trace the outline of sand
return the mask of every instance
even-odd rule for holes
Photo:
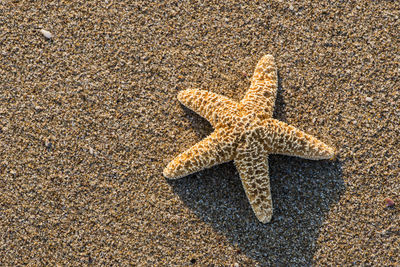
[[[0,265],[73,265],[200,266],[373,265],[400,266],[400,164],[400,108],[400,5],[398,1],[289,1],[75,1],[0,1]],[[339,156],[336,161],[312,161],[276,155],[269,158],[274,211],[273,223],[263,225],[257,221],[248,203],[237,172],[232,163],[223,164],[176,181],[167,181],[161,171],[175,156],[212,132],[210,124],[178,103],[176,96],[179,91],[188,88],[205,89],[239,100],[247,90],[254,67],[261,56],[268,53],[275,55],[279,73],[279,88],[275,117],[299,128],[338,148]],[[390,197],[396,204],[387,208],[384,199]],[[42,35],[41,28],[52,34],[51,40]]]

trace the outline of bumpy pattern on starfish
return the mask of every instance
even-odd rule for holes
[[[238,171],[249,202],[258,220],[264,223],[271,221],[273,211],[268,168],[268,154],[280,154],[318,160],[333,158],[335,154],[335,149],[294,127],[272,118],[277,91],[277,71],[273,56],[267,54],[257,64],[250,87],[245,96],[239,103],[221,95],[201,90],[189,90],[181,91],[178,95],[178,100],[186,106],[205,118],[211,123],[215,130],[212,134],[175,158],[164,170],[163,175],[168,178],[176,179],[215,165],[233,160]]]

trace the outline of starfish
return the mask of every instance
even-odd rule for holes
[[[187,107],[191,109],[209,121],[215,130],[207,137],[179,155],[167,165],[163,172],[165,178],[177,179],[210,167],[233,160],[238,171],[247,197],[256,216],[260,222],[265,223],[272,221],[273,208],[270,187],[268,159],[269,154],[280,154],[316,160],[327,159],[333,159],[336,153],[335,149],[325,144],[314,137],[290,125],[272,118],[277,91],[277,70],[273,55],[264,55],[258,63],[252,78],[250,87],[242,100],[238,102],[218,94],[202,90],[192,89],[181,91],[178,95],[178,100]]]

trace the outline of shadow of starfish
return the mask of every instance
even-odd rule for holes
[[[189,176],[178,180],[172,180],[168,182],[186,205],[193,210],[199,218],[208,223],[218,232],[224,234],[231,243],[247,256],[265,265],[284,265],[293,264],[308,265],[312,263],[313,254],[316,250],[316,242],[318,238],[319,230],[330,207],[338,201],[345,188],[342,176],[341,162],[320,162],[285,156],[271,155],[270,162],[271,192],[276,204],[274,216],[271,223],[265,224],[260,223],[254,215],[251,209],[241,184],[239,176],[232,163],[227,163]]]

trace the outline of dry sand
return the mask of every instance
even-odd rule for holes
[[[0,265],[32,264],[93,265],[236,265],[243,266],[266,265],[400,265],[400,152],[400,91],[400,6],[399,1],[262,1],[91,1],[3,1],[0,8]],[[311,161],[283,156],[271,156],[270,165],[272,192],[275,206],[273,222],[265,225],[259,223],[252,212],[233,164],[227,163],[173,182],[163,179],[162,170],[171,159],[213,131],[207,122],[178,103],[176,96],[179,91],[188,88],[206,89],[238,100],[244,95],[256,63],[266,52],[275,55],[278,67],[280,83],[275,117],[293,125],[337,147],[341,153],[336,161]],[[391,197],[397,205],[387,209],[383,200]],[[40,28],[53,34],[51,41],[41,34]]]

